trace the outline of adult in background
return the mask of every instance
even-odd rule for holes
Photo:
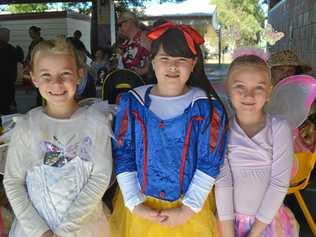
[[[280,81],[290,76],[304,74],[312,70],[312,67],[299,60],[298,56],[291,51],[289,50],[285,50],[283,51],[277,52],[271,55],[268,62],[271,68],[272,82],[274,86]]]
[[[28,53],[25,60],[25,64],[24,65],[25,67],[24,72],[25,70],[28,75],[30,70],[29,66],[31,58],[32,51],[36,45],[40,42],[44,40],[41,36],[41,28],[36,26],[31,26],[29,29],[29,35],[32,40],[28,48]],[[42,104],[42,98],[37,88],[36,105],[37,106],[43,105]],[[24,83],[29,87],[30,82],[31,84],[30,77],[27,77],[26,81],[27,79],[28,81]]]
[[[16,49],[12,45],[8,43],[10,38],[10,33],[9,29],[5,28],[0,28],[0,86],[0,113],[1,115],[10,113],[10,106],[12,102],[13,104],[14,98],[14,84],[16,80],[17,74],[17,60]]]
[[[31,26],[29,29],[29,35],[32,40],[31,43],[28,48],[28,52],[27,56],[25,60],[25,63],[29,64],[31,57],[31,53],[33,49],[37,44],[43,40],[43,38],[41,36],[41,28],[36,26]]]
[[[131,12],[127,11],[120,14],[117,22],[117,26],[120,34],[128,39],[122,44],[120,46],[123,50],[122,60],[125,68],[130,69],[134,71],[141,76],[142,76],[145,82],[148,82],[147,78],[147,74],[149,65],[149,54],[151,42],[146,35],[146,31],[141,30],[139,22],[137,16]]]
[[[81,39],[82,35],[81,31],[77,30],[73,33],[73,37],[68,37],[67,40],[70,40],[75,49],[82,51],[86,54],[85,55],[91,59],[93,59],[93,58],[92,54],[88,51],[84,44],[80,39]]]

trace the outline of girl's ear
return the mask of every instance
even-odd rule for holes
[[[35,78],[32,72],[30,72],[30,75],[32,82],[37,89],[38,87],[38,82],[39,84],[38,79]]]
[[[155,64],[154,60],[151,60],[152,67],[155,72]]]
[[[85,75],[85,70],[83,68],[79,68],[81,69],[78,69],[78,74],[79,78],[78,79],[80,80],[77,80],[77,84],[80,84],[81,79],[83,79]]]

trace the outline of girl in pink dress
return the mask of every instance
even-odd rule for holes
[[[295,218],[290,210],[282,205],[283,201],[288,189],[293,159],[293,150],[291,129],[287,121],[279,117],[264,112],[263,107],[269,99],[272,87],[269,69],[263,54],[250,52],[238,55],[230,65],[226,87],[235,113],[230,122],[230,132],[226,159],[216,183],[216,201],[222,236],[255,237],[289,237],[298,236],[298,227]]]

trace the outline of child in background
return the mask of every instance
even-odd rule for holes
[[[10,231],[10,236],[17,237],[47,237],[56,236],[103,237],[108,235],[108,226],[101,199],[109,183],[112,169],[111,146],[111,118],[88,106],[80,107],[74,98],[77,84],[84,73],[82,69],[83,65],[73,47],[63,39],[60,38],[54,41],[42,41],[32,50],[31,63],[31,75],[33,83],[39,90],[41,95],[47,102],[45,106],[33,109],[17,121],[10,142],[4,179],[4,184],[8,198],[13,209],[16,219]]]
[[[78,101],[84,99],[97,97],[97,90],[96,85],[97,75],[95,71],[92,67],[87,64],[87,57],[84,51],[80,50],[76,51],[80,60],[84,62],[83,67],[82,65],[83,71],[83,76],[82,80],[78,83],[76,91],[76,96],[75,96]]]
[[[264,105],[268,101],[272,88],[270,72],[263,52],[250,52],[245,51],[236,56],[229,69],[226,85],[230,99],[236,115],[231,119],[227,153],[224,165],[218,178],[215,189],[217,209],[220,222],[220,228],[223,236],[252,237],[262,236],[267,237],[291,237],[298,236],[298,227],[295,218],[289,209],[282,205],[283,201],[288,189],[293,159],[292,133],[288,122],[279,117],[266,114],[263,110]]]
[[[91,62],[91,66],[97,76],[96,84],[99,85],[103,84],[102,83],[102,78],[105,78],[106,75],[110,70],[109,55],[107,51],[103,48],[100,47],[96,49],[94,55],[94,61]]]
[[[226,114],[222,104],[210,84],[205,74],[199,44],[203,44],[203,38],[190,26],[178,25],[168,22],[153,29],[147,36],[153,40],[151,51],[151,60],[157,84],[139,87],[121,96],[115,124],[115,135],[116,139],[113,143],[113,150],[117,179],[123,196],[124,202],[120,194],[114,198],[114,211],[110,220],[112,236],[126,237],[130,236],[145,237],[194,236],[205,237],[218,236],[217,225],[211,209],[208,197],[223,161],[226,139]]]
[[[301,152],[314,153],[316,150],[316,99],[313,103],[312,108],[310,112],[310,114],[306,120],[298,129],[298,131],[296,135],[295,133],[294,140],[294,151],[297,152]]]

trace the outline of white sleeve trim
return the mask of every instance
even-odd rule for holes
[[[197,169],[193,177],[190,185],[183,199],[182,203],[187,206],[191,208],[195,213],[199,212],[202,209],[205,202],[215,182],[215,179],[212,177]]]
[[[117,175],[117,180],[121,190],[123,197],[125,206],[132,212],[135,207],[139,204],[144,202],[145,200],[145,196],[141,191],[140,185],[137,178],[137,172],[124,172]]]

